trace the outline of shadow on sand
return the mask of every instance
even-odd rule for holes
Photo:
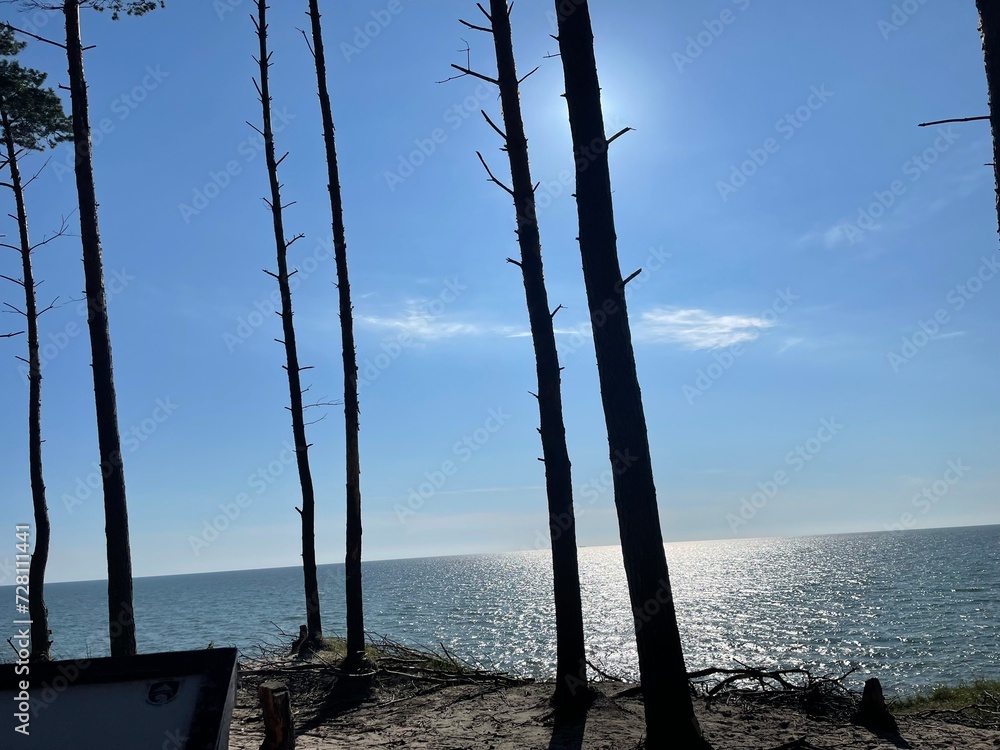
[[[580,705],[555,711],[553,715],[553,730],[547,750],[581,750],[583,744],[587,719],[590,708],[599,697],[597,693],[589,693],[583,700]]]
[[[373,699],[375,674],[373,671],[359,674],[339,674],[314,714],[295,726],[296,734],[304,733],[359,707],[363,704]]]

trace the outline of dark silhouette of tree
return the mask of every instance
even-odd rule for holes
[[[998,231],[1000,231],[1000,4],[995,0],[975,0],[979,12],[989,98],[990,120],[993,139],[995,183],[998,220]]]
[[[462,21],[467,27],[491,33],[494,40],[498,72],[495,80],[456,65],[457,70],[491,81],[499,86],[504,126],[503,131],[483,112],[488,123],[502,136],[509,159],[512,180],[510,188],[493,176],[481,154],[477,153],[492,181],[509,193],[514,202],[521,259],[507,261],[521,268],[536,363],[541,438],[545,471],[552,555],[557,647],[556,687],[552,702],[559,708],[569,707],[587,700],[586,660],[571,470],[562,408],[561,375],[553,323],[554,311],[550,309],[544,278],[539,228],[526,138],[519,99],[519,84],[514,57],[509,9],[506,0],[490,0],[490,12],[479,6],[491,24],[486,28]]]
[[[618,260],[607,146],[618,136],[606,138],[590,16],[587,0],[557,1],[558,41],[563,66],[575,161],[580,245],[614,477],[614,490],[625,568],[634,618],[647,733],[647,748],[707,748],[694,713],[670,584],[659,519],[648,438],[626,308],[625,287]]]
[[[302,550],[307,620],[307,640],[299,646],[299,652],[318,646],[322,635],[321,617],[316,565],[314,519],[315,507],[315,495],[308,457],[308,444],[306,436],[301,372],[307,368],[300,368],[297,351],[287,257],[288,248],[303,236],[298,234],[289,240],[285,238],[278,167],[287,155],[276,159],[269,85],[270,54],[267,45],[266,0],[257,0],[258,17],[253,20],[259,40],[259,56],[255,58],[259,66],[259,83],[255,80],[262,107],[263,130],[258,130],[264,140],[266,162],[270,185],[270,199],[265,201],[271,210],[277,255],[277,273],[266,272],[278,281],[281,300],[281,316],[286,356],[286,370],[288,377],[291,413],[297,465],[302,493],[302,508],[298,509],[302,520]]]
[[[19,245],[5,245],[21,254],[22,278],[3,277],[23,287],[25,302],[24,311],[11,308],[26,318],[28,349],[29,412],[28,428],[30,481],[33,506],[35,541],[29,568],[29,611],[32,661],[47,661],[50,657],[50,634],[44,596],[44,582],[50,542],[50,527],[43,474],[41,424],[41,368],[39,346],[38,318],[50,308],[38,309],[31,257],[33,251],[46,244],[61,232],[31,246],[24,196],[25,185],[20,174],[19,157],[25,151],[40,151],[70,137],[71,123],[65,114],[58,96],[50,89],[42,87],[47,76],[39,71],[21,66],[15,59],[0,60],[0,121],[7,165],[10,171],[10,187],[15,200]],[[0,55],[12,57],[25,47],[24,43],[16,42],[10,29],[0,27]]]
[[[345,668],[358,669],[366,664],[361,558],[362,552],[362,527],[359,442],[359,406],[357,366],[347,256],[347,250],[333,116],[327,81],[326,62],[318,0],[310,0],[308,14],[311,20],[311,45],[314,56],[326,154],[340,317],[343,359],[346,462],[346,506],[347,510],[345,576],[346,606],[346,645]]]
[[[89,332],[91,346],[101,475],[103,480],[108,562],[108,599],[110,650],[113,657],[131,656],[136,653],[131,561],[125,480],[120,438],[104,275],[94,172],[87,87],[85,77],[80,16],[80,8],[109,12],[116,21],[122,14],[138,16],[163,6],[163,0],[68,0],[55,4],[31,0],[23,0],[23,7],[62,11],[65,19],[66,43],[62,46],[67,54],[75,159],[75,174],[78,197]]]

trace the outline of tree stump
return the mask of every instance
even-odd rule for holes
[[[294,728],[291,709],[290,696],[286,684],[278,682],[265,682],[260,685],[258,692],[263,714],[264,726],[264,739],[259,750],[294,750],[295,746]]]
[[[300,625],[299,636],[291,643],[290,652],[292,656],[297,656],[301,648],[308,640],[308,630],[306,625]]]
[[[881,732],[898,733],[898,726],[895,719],[886,706],[882,687],[877,677],[866,680],[858,712],[852,718],[853,722],[875,732]]]

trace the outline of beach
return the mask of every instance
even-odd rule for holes
[[[464,750],[470,748],[500,750],[623,750],[640,748],[644,730],[642,702],[633,684],[614,682],[592,683],[597,696],[581,720],[557,722],[548,701],[554,687],[548,681],[523,684],[489,683],[414,686],[388,685],[359,705],[335,709],[303,685],[297,694],[294,681],[290,686],[298,735],[296,747],[308,750],[414,748],[432,750]],[[899,737],[881,737],[842,718],[809,714],[802,710],[770,706],[754,699],[705,705],[704,701],[695,702],[696,712],[705,735],[716,750],[826,749],[859,750],[906,747],[964,750],[994,750],[1000,746],[1000,730],[967,726],[939,717],[899,717]],[[241,688],[231,730],[231,750],[258,750],[263,736],[263,725],[253,680],[246,680]]]

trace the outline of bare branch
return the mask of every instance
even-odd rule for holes
[[[922,123],[918,123],[918,127],[924,127],[952,123],[957,123],[977,121],[990,120],[990,116],[978,116],[976,117],[960,118],[926,122]]]
[[[459,22],[465,26],[473,30],[481,31],[492,34],[493,30],[490,28],[475,25],[459,18]]]
[[[622,281],[621,287],[623,287],[636,277],[641,274],[643,268],[640,268],[634,272]]]
[[[22,185],[22,190],[26,190],[39,176],[51,160],[51,157],[48,157],[36,173]]]
[[[506,142],[507,138],[506,134],[493,122],[484,110],[481,110],[481,113],[487,122],[504,140]]]
[[[307,34],[305,30],[296,27],[298,31],[300,31],[313,58],[315,59],[315,51],[313,47],[312,43]],[[308,13],[305,14],[308,15]]]
[[[29,252],[33,252],[37,249],[47,245],[53,241],[67,234],[69,227],[66,217],[61,217],[61,224],[59,229],[39,242],[29,247]]]
[[[605,142],[609,145],[615,140],[626,133],[635,130],[631,127],[625,127]]]
[[[325,407],[342,405],[343,401],[320,401],[315,403],[309,404],[304,404],[302,409],[306,409],[318,407]]]
[[[465,75],[469,75],[490,83],[499,86],[499,81],[461,66],[452,63],[451,67],[460,71]],[[463,76],[453,76],[454,77],[444,80],[452,80]]]
[[[518,85],[519,85],[530,76],[536,72],[539,68],[541,66],[536,66],[536,67],[524,76],[518,80]]]
[[[495,177],[488,166],[480,152],[475,152],[489,176],[489,181],[495,183],[513,197],[514,195],[513,191]]]
[[[39,317],[49,311],[58,307],[60,307],[63,305],[57,305],[58,299],[58,295],[48,306],[41,310],[36,313],[36,316]]]
[[[67,49],[65,45],[55,41],[51,40],[45,38],[12,26],[11,24],[5,22],[4,25],[9,29],[14,32],[20,33],[34,39],[60,48],[64,50]]]

